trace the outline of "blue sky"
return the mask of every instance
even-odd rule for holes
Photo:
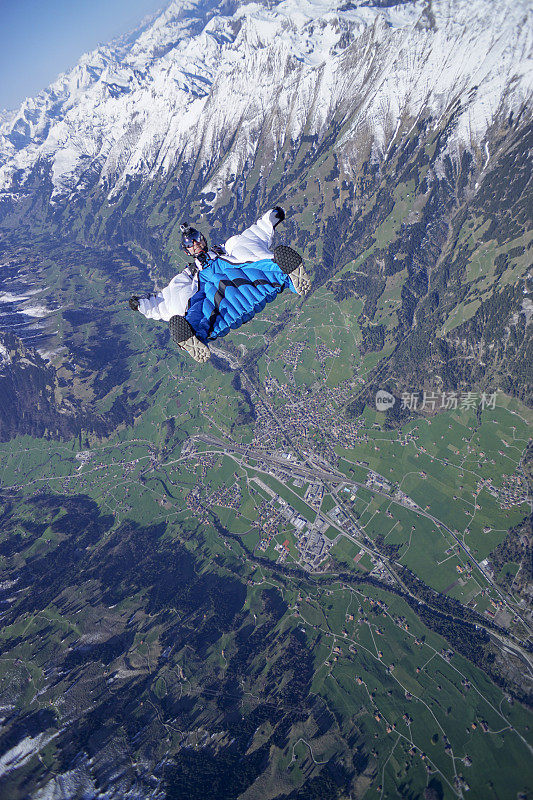
[[[142,20],[144,16],[168,5],[168,0],[0,0],[0,108],[17,108],[25,97],[36,94],[54,80],[57,75],[75,65],[81,55],[131,29]]]

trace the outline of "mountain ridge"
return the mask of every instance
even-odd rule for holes
[[[188,15],[182,2],[174,2],[127,44],[103,47],[83,57],[77,66],[35,99],[27,99],[13,119],[0,128],[0,218],[9,224],[10,211],[21,196],[32,194],[32,172],[45,170],[51,182],[49,197],[56,204],[70,194],[81,195],[96,186],[115,202],[131,181],[165,175],[193,157],[203,165],[203,192],[216,195],[212,208],[227,185],[234,187],[249,162],[260,157],[255,142],[268,147],[274,159],[308,134],[323,139],[333,119],[345,128],[337,143],[345,171],[353,177],[361,166],[360,152],[369,152],[373,160],[382,160],[398,137],[405,139],[418,118],[427,117],[434,129],[440,128],[442,115],[456,118],[448,152],[455,161],[466,147],[480,162],[491,157],[484,134],[499,119],[522,113],[531,91],[526,75],[533,39],[527,20],[528,3],[491,3],[491,26],[484,27],[487,3],[456,3],[452,14],[447,2],[414,2],[380,8],[357,4],[345,6],[326,1],[298,12],[289,1],[275,6],[238,4],[232,17],[217,13],[224,5],[195,3]],[[242,83],[242,65],[248,72],[246,85]]]

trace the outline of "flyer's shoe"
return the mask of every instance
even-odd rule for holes
[[[193,334],[193,336],[178,345],[183,350],[189,354],[193,359],[199,363],[206,363],[210,357],[210,352],[208,347],[203,343]]]
[[[209,348],[196,337],[192,328],[188,322],[183,316],[175,315],[170,319],[169,324],[170,332],[172,338],[180,348],[189,354],[193,359],[199,363],[206,363],[210,357],[210,353]]]
[[[297,293],[302,296],[308,293],[311,287],[311,281],[303,266],[303,260],[299,253],[287,246],[281,245],[274,249],[274,259],[283,272],[289,276]]]

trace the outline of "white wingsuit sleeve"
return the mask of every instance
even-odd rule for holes
[[[274,224],[277,220],[276,212],[270,210],[255,223],[240,234],[232,237],[225,243],[225,250],[227,254],[234,263],[238,263],[251,262],[263,259],[273,259],[273,254],[270,249],[274,228]]]
[[[139,303],[139,311],[148,319],[168,321],[175,315],[184,316],[188,308],[190,298],[198,291],[198,274],[192,276],[187,268],[174,277],[164,289],[147,298],[140,298]]]

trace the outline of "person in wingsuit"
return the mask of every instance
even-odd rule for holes
[[[130,308],[137,310],[149,319],[168,321],[171,335],[176,344],[200,363],[207,362],[210,354],[207,343],[228,333],[230,329],[239,327],[250,319],[285,288],[300,295],[305,295],[312,285],[303,267],[302,258],[293,248],[281,245],[270,251],[274,228],[286,217],[283,209],[276,207],[265,214],[242,233],[227,240],[224,246],[209,247],[204,235],[184,222],[181,226],[182,247],[195,261],[176,275],[163,290],[145,297],[132,296],[129,301]]]

